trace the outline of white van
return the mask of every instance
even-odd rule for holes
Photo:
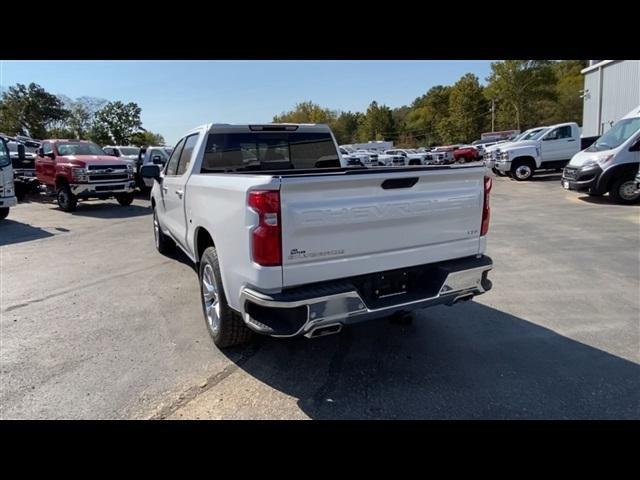
[[[612,128],[599,138],[589,147],[573,156],[571,160],[564,170],[561,182],[565,189],[580,191],[584,191],[593,196],[600,196],[608,192],[611,198],[618,203],[627,204],[637,203],[640,199],[640,193],[636,188],[634,178],[640,165],[640,106],[638,106],[616,123]]]

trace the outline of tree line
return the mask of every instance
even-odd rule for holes
[[[274,116],[273,122],[325,123],[330,125],[340,144],[378,140],[392,140],[399,146],[409,147],[467,143],[479,138],[481,133],[492,130],[492,123],[495,131],[515,129],[524,130],[535,126],[573,121],[581,125],[583,103],[580,94],[584,82],[580,70],[588,64],[582,60],[547,61],[539,60],[507,60],[491,63],[491,74],[486,79],[486,85],[482,85],[476,75],[467,73],[452,85],[436,85],[408,105],[392,109],[373,100],[365,112],[338,111],[325,108],[310,101],[299,103],[291,110]]]
[[[10,135],[26,135],[36,139],[59,138],[87,139],[101,145],[111,144],[120,145],[153,145],[164,144],[164,139],[162,135],[148,131],[142,127],[141,109],[135,102],[108,101],[104,99],[87,96],[73,99],[63,95],[55,95],[46,91],[43,87],[34,83],[28,85],[18,84],[11,86],[2,94],[0,102],[0,132]]]

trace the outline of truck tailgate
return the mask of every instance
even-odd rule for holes
[[[480,246],[480,235],[484,189],[484,166],[472,167],[452,167],[440,169],[374,170],[344,174],[281,178],[282,237],[283,257],[283,286],[285,287],[435,262],[477,254]]]

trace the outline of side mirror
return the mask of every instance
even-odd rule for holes
[[[143,165],[140,170],[141,177],[146,178],[151,178],[159,182],[160,182],[161,178],[160,173],[160,166],[153,164]]]
[[[164,163],[162,157],[159,155],[154,155],[152,158],[152,160],[153,164],[158,165],[160,165]]]
[[[22,144],[18,144],[17,147],[18,159],[21,161],[25,160],[26,156],[25,151],[26,153],[25,146]]]
[[[38,156],[43,157],[44,155],[44,151],[42,147],[39,147],[37,150],[37,152]]]
[[[629,149],[630,152],[640,151],[640,139],[639,137],[636,141]]]

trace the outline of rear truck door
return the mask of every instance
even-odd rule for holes
[[[283,286],[286,287],[429,263],[475,255],[479,253],[482,212],[484,196],[484,167],[457,167],[453,168],[395,172],[377,171],[297,177],[282,177],[281,182],[281,202]]]
[[[178,156],[177,164],[170,163],[167,169],[162,185],[163,198],[165,199],[165,216],[167,228],[169,228],[174,239],[184,247],[186,247],[186,237],[187,225],[185,211],[185,188],[188,177],[189,169],[192,159],[198,138],[198,133],[185,137],[184,143],[177,148],[172,156],[172,162],[174,159],[174,154]]]

